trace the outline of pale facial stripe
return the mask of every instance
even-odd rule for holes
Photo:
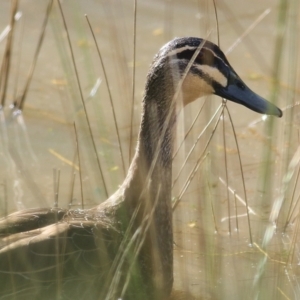
[[[179,48],[173,50],[169,52],[167,56],[174,56],[183,52],[187,50],[191,50],[193,51],[197,49],[197,47],[194,47],[186,45],[186,46]]]
[[[226,87],[228,82],[227,78],[216,68],[212,67],[208,65],[194,65],[196,66],[192,66],[197,69],[204,74],[209,77],[220,85],[224,87]]]
[[[169,52],[167,56],[174,56],[179,54],[187,50],[196,51],[196,49],[199,47],[190,46],[186,45],[186,46],[176,49],[173,50]],[[227,63],[213,51],[209,48],[205,47],[205,43],[202,48],[201,46],[201,50],[204,49],[207,51],[211,52],[213,55],[215,57],[219,59],[226,65],[227,65]]]
[[[203,74],[203,81],[204,79],[204,78],[208,78],[222,86],[225,87],[227,86],[228,82],[227,78],[223,75],[224,74],[217,69],[208,65],[204,65],[194,64],[191,69],[190,72],[194,72],[191,70],[194,68],[198,70]],[[179,59],[172,59],[172,63],[178,64],[178,63],[183,60]]]

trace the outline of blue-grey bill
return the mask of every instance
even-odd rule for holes
[[[236,84],[230,84],[225,88],[217,89],[216,94],[224,98],[237,103],[241,104],[254,111],[259,113],[281,117],[283,113],[278,107],[256,94],[243,83],[241,87]]]

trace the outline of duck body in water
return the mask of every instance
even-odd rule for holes
[[[173,241],[171,197],[173,134],[176,121],[177,107],[184,106],[202,96],[215,94],[245,106],[257,112],[282,117],[282,111],[250,90],[232,68],[221,50],[215,44],[198,38],[188,37],[174,39],[163,47],[155,57],[148,74],[143,102],[142,118],[136,151],[125,180],[118,190],[107,200],[94,208],[85,210],[31,209],[9,215],[0,221],[0,280],[1,284],[0,299],[146,299],[152,300],[167,299],[171,292],[173,281]]]

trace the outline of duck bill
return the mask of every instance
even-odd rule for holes
[[[250,89],[240,80],[239,84],[234,83],[230,83],[226,88],[219,88],[216,94],[224,98],[237,103],[241,104],[254,111],[259,113],[281,117],[282,117],[282,111],[278,107],[261,97],[255,93]]]

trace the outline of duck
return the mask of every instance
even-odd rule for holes
[[[35,208],[16,212],[6,216],[0,220],[0,299],[144,299],[153,300],[168,299],[173,285],[173,240],[171,190],[172,184],[172,157],[174,136],[178,107],[183,107],[201,97],[215,94],[230,101],[240,104],[258,113],[281,117],[283,112],[276,106],[252,91],[236,73],[219,47],[210,41],[195,37],[174,38],[162,47],[154,58],[147,76],[142,105],[141,122],[136,150],[125,179],[116,192],[105,201],[95,207],[88,209]]]

